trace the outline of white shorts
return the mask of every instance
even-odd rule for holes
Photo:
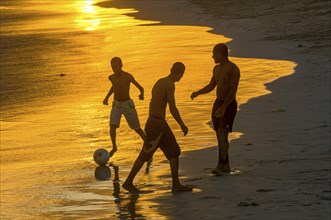
[[[110,125],[114,125],[118,127],[120,126],[120,120],[123,113],[125,117],[128,124],[129,124],[130,128],[135,130],[140,129],[140,124],[133,100],[129,99],[131,100],[121,102],[119,101],[114,100],[113,103],[112,109],[110,115]]]

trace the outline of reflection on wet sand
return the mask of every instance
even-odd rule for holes
[[[105,181],[109,181],[111,176],[111,168],[113,169],[114,173],[114,177],[112,181],[113,183],[113,191],[112,195],[115,197],[114,202],[118,210],[115,214],[117,218],[124,219],[134,219],[139,218],[139,219],[144,217],[144,215],[135,213],[137,208],[136,206],[139,196],[139,194],[130,194],[126,193],[127,196],[121,193],[121,190],[119,174],[119,166],[110,163],[109,167],[105,165],[103,166],[96,167],[95,172],[95,178],[98,180]]]
[[[97,167],[95,170],[95,178],[99,180],[109,180],[111,176],[111,171],[109,167],[105,165],[104,165]]]

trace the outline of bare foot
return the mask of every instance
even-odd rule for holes
[[[221,170],[221,172],[228,173],[232,172],[231,171],[230,167],[228,166],[224,166]]]
[[[136,193],[140,193],[142,192],[138,189],[131,183],[124,182],[122,186],[123,188],[131,193],[136,194]]]
[[[112,157],[117,150],[116,146],[115,148],[114,146],[113,148],[109,153],[109,157]]]
[[[215,169],[211,171],[211,173],[216,175],[217,176],[221,176],[222,174],[220,169]]]
[[[182,185],[177,185],[179,186],[173,186],[172,188],[172,192],[185,192],[192,191],[194,187],[195,186],[191,186],[187,185],[186,186]]]
[[[221,175],[221,171],[223,168],[222,164],[218,164],[216,168],[211,171],[211,173],[216,175],[219,176]]]

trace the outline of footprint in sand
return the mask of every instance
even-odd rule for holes
[[[198,181],[202,179],[201,177],[197,178],[191,178],[184,180],[185,182]]]
[[[243,201],[239,203],[238,206],[241,207],[255,206],[259,206],[259,204],[255,202],[245,202]]]
[[[277,190],[275,189],[260,189],[256,190],[256,192],[272,192]]]
[[[201,199],[217,199],[217,200],[221,198],[217,196],[205,196],[200,198]]]

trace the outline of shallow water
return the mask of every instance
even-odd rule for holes
[[[139,90],[132,86],[131,95],[135,102],[142,126],[146,121],[151,88],[157,79],[167,75],[172,64],[177,61],[184,62],[187,68],[184,77],[176,86],[176,101],[180,112],[189,129],[189,135],[183,138],[179,127],[168,113],[168,120],[181,146],[183,151],[198,149],[215,145],[215,136],[209,125],[211,106],[215,97],[214,93],[199,97],[194,101],[190,101],[190,93],[201,88],[209,82],[213,65],[211,54],[212,47],[217,43],[230,41],[230,39],[207,32],[212,29],[208,27],[158,25],[159,21],[143,21],[124,15],[134,9],[124,9],[102,8],[94,5],[98,1],[74,1],[64,0],[60,3],[52,1],[28,1],[10,0],[1,2],[1,183],[1,219],[44,219],[49,217],[60,218],[71,217],[83,219],[118,218],[134,217],[138,219],[150,218],[167,219],[158,213],[158,204],[154,204],[151,198],[169,192],[169,183],[151,174],[140,172],[136,182],[142,187],[159,191],[138,197],[124,193],[120,186],[138,153],[142,144],[137,134],[131,131],[123,118],[117,134],[119,152],[112,158],[112,166],[99,168],[94,164],[92,156],[94,151],[101,147],[110,148],[108,129],[110,107],[101,104],[111,85],[107,78],[111,72],[109,61],[114,55],[123,58],[124,70],[133,74],[135,78],[145,89],[145,101],[138,101]],[[294,72],[295,63],[287,61],[241,58],[231,57],[241,70],[241,79],[238,94],[238,101],[241,105],[251,98],[268,93],[263,84]],[[150,172],[161,171],[167,165],[159,161],[164,160],[162,153],[157,152]],[[240,130],[235,127],[235,131],[230,138],[239,138]]]

